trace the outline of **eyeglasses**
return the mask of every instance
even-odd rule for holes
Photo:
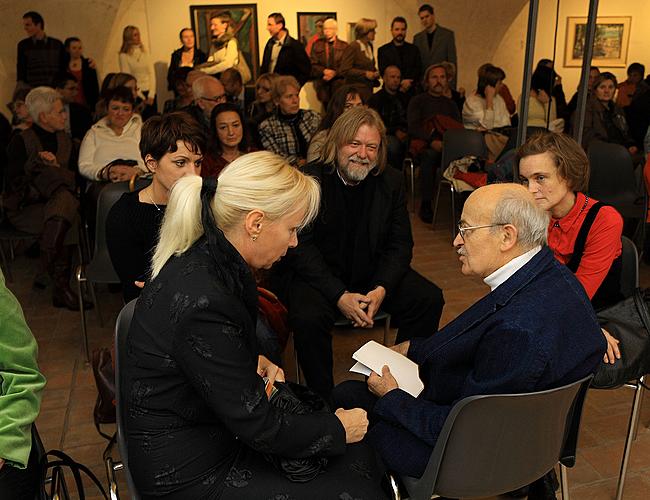
[[[226,96],[225,94],[221,94],[221,95],[213,97],[207,97],[203,96],[200,98],[210,102],[217,102],[217,103],[225,101]]]
[[[465,240],[465,234],[467,231],[484,228],[488,228],[506,225],[510,223],[495,223],[486,225],[472,226],[462,226],[460,221],[457,225],[458,232],[460,235],[461,239]]]

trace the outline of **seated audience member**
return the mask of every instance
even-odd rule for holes
[[[74,139],[81,142],[93,123],[92,115],[87,107],[78,103],[76,97],[78,91],[79,85],[75,76],[70,73],[66,72],[55,76],[53,82],[53,87],[58,91],[61,96],[67,116],[66,117],[65,131]]]
[[[399,171],[386,167],[386,145],[385,128],[378,114],[372,109],[357,107],[344,112],[331,128],[320,162],[307,165],[304,173],[314,176],[320,182],[322,197],[319,214],[301,237],[301,245],[289,251],[278,267],[273,280],[275,288],[288,309],[288,321],[292,331],[299,361],[309,387],[327,397],[333,388],[331,331],[337,318],[342,316],[350,320],[355,327],[370,328],[374,326],[374,316],[380,308],[391,314],[399,326],[397,341],[431,335],[437,330],[444,302],[441,289],[410,268],[413,243],[402,176]]]
[[[0,381],[0,428],[2,432],[0,438],[0,488],[3,500],[22,500],[38,498],[38,486],[41,482],[38,453],[32,439],[32,425],[39,414],[42,390],[46,382],[38,367],[37,360],[37,344],[25,320],[23,312],[17,299],[6,286],[3,274],[0,270]]]
[[[184,110],[192,115],[203,128],[206,135],[210,132],[210,119],[211,113],[216,105],[226,102],[226,96],[223,84],[218,80],[210,76],[204,76],[195,80],[192,85],[192,91],[194,98],[194,103]]]
[[[123,33],[123,42],[120,49],[119,58],[120,71],[132,75],[138,82],[139,90],[143,95],[146,105],[151,106],[155,106],[156,80],[154,68],[148,52],[144,49],[139,28],[135,26],[129,25],[124,28]]]
[[[534,197],[538,205],[549,213],[551,218],[548,227],[548,245],[558,261],[567,265],[584,288],[594,307],[599,309],[612,305],[621,300],[620,287],[623,219],[614,207],[604,205],[582,193],[587,190],[589,177],[589,163],[584,151],[576,141],[566,135],[549,132],[534,134],[519,149],[516,155],[520,179]],[[618,353],[617,341],[606,332],[608,344],[607,361],[614,363],[616,358],[612,353]]]
[[[179,38],[182,45],[181,47],[172,52],[167,75],[168,89],[174,92],[177,98],[178,94],[174,79],[177,71],[181,68],[193,68],[203,63],[207,60],[206,54],[196,47],[194,30],[187,28],[183,28],[179,34]]]
[[[410,149],[421,168],[420,173],[421,203],[419,213],[421,220],[427,223],[432,223],[433,215],[431,204],[434,188],[435,171],[440,165],[442,149],[442,135],[436,132],[434,123],[437,117],[444,117],[460,124],[461,120],[461,113],[452,99],[443,96],[448,86],[446,68],[441,64],[433,64],[425,72],[423,82],[424,92],[416,96],[409,102],[407,114],[408,122],[408,134],[411,142]]]
[[[444,61],[439,64],[444,67],[447,75],[447,86],[443,95],[451,99],[455,102],[461,113],[465,102],[465,89],[461,87],[457,90],[455,89],[456,69],[455,64]]]
[[[217,177],[223,168],[242,155],[249,152],[248,142],[248,136],[241,108],[232,103],[224,103],[218,105],[213,109],[211,119],[211,131],[208,141],[206,153],[203,158],[201,176],[206,177]]]
[[[495,184],[476,189],[465,203],[454,244],[458,252],[463,274],[481,277],[492,291],[434,335],[398,344],[393,349],[417,363],[425,390],[416,398],[399,388],[388,367],[384,366],[381,374],[372,373],[366,382],[348,381],[335,389],[334,400],[344,407],[360,405],[366,409],[376,423],[369,429],[367,439],[377,450],[390,470],[413,477],[422,475],[447,417],[456,402],[468,396],[541,391],[574,382],[594,372],[605,350],[605,343],[592,308],[581,285],[568,269],[556,260],[546,245],[547,216],[521,185]]]
[[[616,99],[616,105],[621,108],[629,106],[634,98],[636,93],[641,90],[641,87],[646,85],[644,81],[645,72],[645,68],[643,64],[636,62],[627,67],[627,80],[617,85],[618,91]]]
[[[258,129],[261,143],[263,148],[286,158],[292,165],[297,166],[305,163],[309,144],[319,125],[321,119],[319,114],[311,110],[300,109],[300,87],[298,81],[290,76],[281,76],[274,82],[273,93],[273,99],[277,108],[275,112],[260,124]]]
[[[270,14],[267,19],[267,23],[266,27],[270,37],[265,46],[263,53],[262,63],[259,74],[270,73],[287,76],[292,76],[299,82],[300,86],[304,85],[309,79],[311,74],[311,62],[302,44],[298,41],[290,36],[285,24],[285,20],[282,14],[276,12]]]
[[[359,87],[362,93],[362,97],[365,103],[369,99],[373,92],[373,88],[379,86],[379,71],[377,70],[372,41],[373,42],[375,38],[377,21],[373,19],[362,18],[356,24],[354,30],[355,40],[349,44],[343,53],[340,68],[340,73],[345,79],[345,84],[353,84]]]
[[[619,144],[627,148],[634,159],[638,152],[638,148],[630,135],[624,111],[615,104],[614,99],[617,83],[616,78],[612,73],[604,72],[597,77],[593,85],[592,94],[588,100],[585,112],[582,146],[587,150],[592,142],[597,140]]]
[[[567,117],[565,125],[565,130],[569,132],[572,128],[572,123],[571,123],[573,115],[577,108],[578,98],[578,92],[576,91],[572,97],[567,105]],[[589,73],[587,89],[588,96],[590,96],[596,79],[600,74],[600,69],[596,66],[591,66]]]
[[[71,245],[76,242],[76,231],[70,229],[76,226],[79,203],[76,196],[75,173],[76,155],[71,138],[64,132],[66,115],[60,94],[50,87],[37,87],[28,93],[25,104],[33,120],[33,125],[14,136],[8,147],[8,162],[6,172],[6,187],[3,204],[8,221],[17,229],[40,236],[40,246],[44,266],[53,281],[52,302],[55,307],[66,307],[71,310],[78,310],[78,297],[70,288],[72,250]]]
[[[50,86],[54,75],[65,69],[65,54],[64,47],[60,40],[45,34],[44,27],[44,19],[40,14],[34,11],[29,11],[24,14],[22,18],[23,27],[28,36],[17,44],[16,76],[17,86],[24,85],[29,87]]]
[[[323,22],[323,32],[324,36],[314,41],[310,54],[311,64],[311,75],[314,80],[314,87],[317,97],[322,104],[324,109],[327,109],[329,101],[334,93],[343,83],[343,76],[340,71],[343,54],[348,45],[348,43],[338,38],[338,25],[336,19],[328,18]]]
[[[25,100],[31,89],[23,87],[20,87],[14,92],[11,103],[8,104],[8,107],[12,113],[11,125],[12,127],[12,138],[15,133],[19,133],[23,130],[30,128],[33,122],[26,105]]]
[[[173,85],[175,98],[166,101],[164,105],[164,113],[183,110],[192,104],[194,100],[194,96],[191,87],[187,82],[187,76],[193,69],[189,67],[179,67],[172,77],[172,83]]]
[[[223,84],[226,95],[227,102],[232,103],[239,107],[243,113],[246,109],[245,96],[245,92],[242,77],[238,70],[234,68],[229,68],[222,73],[220,79],[222,84]]]
[[[240,53],[238,46],[238,42],[233,32],[231,25],[233,20],[229,11],[221,11],[210,16],[211,43],[207,61],[198,67],[202,72],[219,78],[222,73],[227,69],[236,67],[239,62]]]
[[[307,155],[307,162],[316,161],[321,155],[330,129],[338,117],[345,111],[351,108],[364,105],[359,89],[353,85],[343,85],[335,92],[330,101],[328,106],[326,115],[321,121],[317,131],[312,138],[309,144]]]
[[[408,125],[406,111],[408,97],[406,93],[400,91],[401,85],[401,75],[399,67],[390,65],[385,68],[382,76],[383,80],[383,88],[372,95],[368,103],[369,107],[376,110],[381,117],[386,127],[387,139],[387,160],[389,165],[395,168],[401,169],[405,155],[408,141]]]
[[[393,19],[390,26],[391,31],[392,41],[378,48],[378,68],[382,78],[388,66],[395,66],[400,70],[401,78],[399,89],[400,94],[406,97],[406,103],[408,106],[408,100],[414,95],[423,71],[420,53],[419,49],[414,45],[406,41],[407,26],[407,22],[404,17],[398,16]]]
[[[90,181],[111,182],[129,181],[133,176],[142,174],[145,169],[138,147],[140,140],[142,120],[133,110],[134,101],[132,93],[127,87],[117,87],[105,96],[108,104],[108,114],[92,126],[84,138],[79,153],[79,171],[82,176]]]
[[[477,88],[474,93],[467,97],[462,111],[463,123],[465,128],[485,131],[503,127],[507,127],[511,125],[510,114],[507,109],[505,102],[499,93],[502,82],[505,78],[505,74],[502,69],[492,65],[490,65],[484,68],[478,79]]]
[[[67,65],[67,71],[74,76],[78,84],[78,91],[75,97],[75,102],[85,107],[91,112],[95,110],[96,103],[99,98],[99,82],[94,61],[83,56],[83,47],[81,41],[78,37],[70,37],[65,40],[64,45],[66,53]]]
[[[186,175],[198,175],[201,171],[201,163],[203,152],[206,148],[206,138],[197,122],[183,111],[152,118],[143,125],[139,146],[142,159],[147,170],[153,174],[151,184],[140,190],[123,194],[110,210],[106,222],[106,234],[108,250],[115,270],[121,280],[125,303],[140,295],[140,289],[135,285],[135,281],[146,281],[154,249],[158,239],[158,233],[168,201],[170,189],[178,179]]]
[[[276,106],[272,94],[273,85],[278,76],[276,73],[266,73],[259,76],[255,85],[255,100],[252,102],[247,110],[247,120],[251,134],[251,139],[254,145],[261,148],[258,128],[261,123],[275,112]]]
[[[278,491],[293,498],[327,499],[342,498],[386,499],[379,486],[381,474],[369,449],[361,442],[367,426],[366,413],[359,409],[331,412],[327,409],[308,415],[292,413],[270,403],[267,394],[285,377],[281,369],[259,353],[255,336],[258,295],[252,270],[271,267],[288,249],[298,244],[297,232],[313,220],[320,200],[316,182],[270,152],[256,152],[237,159],[217,179],[188,176],[177,181],[171,192],[152,264],[151,278],[137,303],[122,368],[122,397],[131,474],[140,495],[183,499],[206,498],[262,499]],[[270,465],[267,459],[327,457],[327,469],[306,482],[292,482]],[[363,475],[357,471],[359,463],[363,464]]]
[[[147,104],[147,102],[139,92],[138,83],[136,79],[133,75],[126,73],[109,73],[104,79],[100,93],[100,98],[97,103],[95,110],[95,119],[98,120],[105,116],[107,111],[107,103],[105,97],[111,91],[117,87],[127,87],[132,91],[134,102],[134,112],[140,115],[144,122],[148,118],[157,114],[155,107]]]
[[[632,96],[629,104],[624,109],[627,122],[629,126],[629,131],[630,135],[637,145],[642,145],[647,130],[650,125],[650,85],[645,79],[636,83],[636,88]]]
[[[563,120],[558,120],[556,100],[552,97],[552,90],[555,79],[555,72],[550,68],[546,66],[539,66],[533,73],[531,77],[531,87],[529,97],[529,105],[527,126],[546,128],[560,133],[564,128],[564,124]]]
[[[557,113],[557,117],[566,119],[567,113],[567,104],[565,95],[563,89],[561,76],[554,71],[554,62],[549,59],[540,59],[537,64],[536,71],[540,68],[545,67],[553,71],[553,81],[551,87],[547,87],[553,90],[547,93],[553,99],[556,104]]]

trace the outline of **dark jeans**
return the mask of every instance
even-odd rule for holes
[[[420,165],[420,178],[421,197],[422,203],[431,203],[435,185],[435,174],[440,165],[442,154],[432,149],[426,149],[416,158]]]
[[[294,341],[298,354],[298,358],[308,386],[328,399],[334,384],[333,377],[333,360],[331,331],[340,312],[336,305],[331,303],[314,287],[298,278],[294,278],[290,288],[287,302],[289,324],[294,334]],[[410,268],[399,285],[384,300],[381,309],[391,314],[393,324],[398,325],[397,343],[416,337],[427,337],[437,331],[444,303],[442,291],[437,286],[414,271]],[[355,290],[364,293],[369,290]]]
[[[34,500],[39,486],[39,471],[38,454],[35,446],[32,447],[26,469],[21,469],[5,464],[0,471],[0,497],[3,500]]]
[[[387,134],[387,156],[388,164],[396,169],[403,170],[403,164],[406,151],[406,142],[400,141],[396,136]]]

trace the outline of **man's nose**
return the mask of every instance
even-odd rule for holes
[[[459,231],[457,233],[453,241],[453,246],[456,248],[458,248],[464,244],[464,242]]]

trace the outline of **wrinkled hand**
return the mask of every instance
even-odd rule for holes
[[[44,162],[49,165],[54,166],[59,166],[58,163],[56,156],[51,152],[47,151],[42,151],[38,153],[39,158]]]
[[[356,293],[344,292],[344,294],[338,299],[337,306],[344,316],[353,322],[353,326],[358,327],[371,327],[373,323],[365,311],[370,300],[368,296]]]
[[[109,177],[110,182],[117,182],[126,181],[130,180],[133,176],[138,174],[140,171],[134,167],[123,165],[115,165],[110,168]]]
[[[621,357],[620,350],[618,346],[619,340],[610,335],[606,330],[601,328],[601,330],[607,342],[607,350],[602,360],[606,363],[613,364]]]
[[[388,366],[384,365],[382,368],[382,374],[379,375],[373,371],[368,378],[367,383],[370,392],[379,397],[382,397],[389,392],[399,387],[396,380],[391,373]]]
[[[335,415],[338,417],[346,432],[346,443],[349,444],[355,443],[361,441],[367,432],[368,424],[367,414],[365,410],[358,408],[347,410],[340,408],[335,411]]]
[[[395,346],[390,347],[390,349],[404,356],[407,356],[410,345],[410,341],[408,340],[399,344],[393,345]]]
[[[368,304],[366,309],[366,313],[370,320],[374,322],[374,317],[376,313],[379,309],[386,295],[386,289],[382,286],[377,286],[375,289],[367,293],[366,296],[371,300]]]
[[[333,79],[336,75],[337,74],[336,70],[332,69],[324,69],[323,71],[323,75],[322,79],[325,81],[329,81]]]
[[[257,372],[260,377],[266,377],[269,381],[270,384],[272,384],[276,381],[283,382],[285,381],[285,376],[283,370],[268,359],[262,355],[258,355],[258,361]]]

